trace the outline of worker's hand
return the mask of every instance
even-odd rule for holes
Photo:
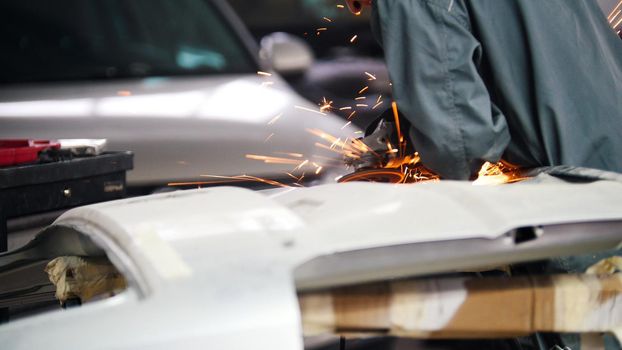
[[[349,9],[352,13],[357,15],[360,14],[363,9],[363,7],[367,6],[371,6],[372,0],[346,0],[347,5]]]

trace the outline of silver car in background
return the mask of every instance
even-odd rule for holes
[[[269,65],[260,62],[256,45],[227,4],[219,0],[199,0],[63,1],[51,2],[40,0],[27,2],[12,0],[0,4],[1,51],[0,60],[0,138],[60,139],[65,138],[106,138],[110,149],[135,151],[135,168],[128,176],[129,186],[161,186],[173,181],[196,181],[204,174],[221,176],[246,175],[286,179],[296,165],[266,163],[246,158],[248,154],[287,157],[294,155],[308,166],[296,169],[298,176],[306,171],[310,179],[327,160],[335,158],[335,153],[314,147],[317,137],[310,134],[307,129],[319,129],[336,136],[351,137],[355,130],[345,125],[345,121],[298,96],[278,75],[270,73]],[[289,62],[289,69],[305,69],[308,62],[298,59],[295,50],[288,50],[286,42],[279,59]]]

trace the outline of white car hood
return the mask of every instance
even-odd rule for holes
[[[472,239],[496,240],[516,228],[553,225],[590,223],[622,220],[622,182],[601,181],[588,184],[550,183],[479,187],[467,182],[444,181],[440,183],[409,185],[395,185],[372,183],[357,183],[326,185],[308,188],[299,188],[264,194],[240,188],[216,188],[145,197],[94,205],[72,210],[58,219],[57,224],[64,225],[87,221],[105,229],[126,247],[138,247],[136,253],[147,256],[146,268],[156,270],[156,274],[165,279],[192,270],[212,269],[212,258],[253,260],[252,256],[268,254],[277,260],[291,258],[292,269],[306,261],[331,254],[400,245]],[[271,251],[257,252],[255,247],[237,243],[235,256],[230,256],[230,252],[213,251],[209,259],[196,259],[196,267],[183,261],[185,256],[194,255],[196,246],[215,247],[237,240],[258,239],[274,245]],[[144,234],[171,248],[179,258],[178,262],[164,260],[157,250],[151,255],[149,245],[141,245]],[[338,283],[308,280],[319,276],[297,278],[299,286],[310,287]],[[396,277],[387,276],[341,276],[342,282],[359,282],[366,279]],[[331,271],[318,271],[329,276]]]
[[[482,262],[481,257],[495,253],[504,262],[512,262],[523,246],[528,249],[522,260],[608,249],[619,244],[622,238],[622,182],[601,181],[589,184],[552,183],[478,187],[466,182],[443,182],[435,184],[399,185],[356,183],[263,193],[237,188],[216,188],[172,193],[99,204],[71,210],[58,219],[52,229],[78,230],[106,247],[112,262],[123,269],[130,282],[130,290],[142,290],[145,296],[135,300],[128,294],[73,310],[34,317],[6,325],[0,331],[0,341],[10,349],[167,349],[174,347],[193,349],[303,349],[297,290],[418,275],[422,270],[444,272]],[[544,234],[532,243],[518,244],[505,234],[518,226],[544,226]],[[586,246],[567,245],[566,235],[583,237]],[[549,239],[550,245],[537,251],[538,241]],[[101,336],[102,329],[115,336]],[[561,225],[549,232],[549,225]],[[465,257],[464,251],[471,252],[470,259]],[[492,250],[489,241],[498,243]]]
[[[110,150],[130,150],[135,152],[135,170],[129,173],[128,181],[131,185],[160,184],[170,181],[182,181],[197,180],[202,174],[223,175],[286,176],[284,172],[291,172],[293,167],[259,162],[245,158],[246,154],[272,155],[276,152],[299,153],[313,161],[313,155],[336,157],[335,153],[322,151],[314,145],[319,139],[306,131],[310,128],[320,129],[339,137],[352,137],[354,129],[343,125],[347,123],[333,114],[322,115],[305,109],[318,111],[318,107],[299,97],[277,76],[240,75],[187,78],[154,78],[127,81],[15,86],[0,89],[0,138],[58,139],[63,138],[108,138]]]

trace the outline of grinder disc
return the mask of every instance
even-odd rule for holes
[[[354,181],[367,182],[392,183],[401,183],[404,179],[405,176],[403,172],[397,169],[373,169],[371,170],[366,170],[358,171],[354,173],[350,174],[344,176],[338,180],[339,183],[356,182]]]

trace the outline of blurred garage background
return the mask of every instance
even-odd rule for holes
[[[389,105],[383,103],[372,110],[380,101],[390,101],[391,90],[387,72],[383,62],[383,52],[371,33],[369,22],[369,11],[359,16],[354,16],[345,8],[336,5],[345,6],[345,2],[332,0],[264,0],[252,1],[252,7],[247,0],[228,0],[259,42],[276,32],[284,32],[302,40],[314,56],[314,64],[303,74],[282,74],[297,92],[313,102],[319,103],[325,96],[328,101],[332,101],[335,108],[334,112],[345,118],[350,118],[354,124],[364,127]],[[364,103],[355,99],[363,96],[358,92],[367,87],[364,93],[366,97]],[[368,107],[356,108],[357,104],[366,104]]]

